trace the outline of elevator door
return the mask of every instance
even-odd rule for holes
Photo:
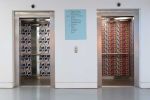
[[[19,33],[20,39],[20,44],[19,42],[20,49],[20,53],[19,51],[20,57],[20,84],[23,85],[50,85],[50,23],[51,25],[50,20],[49,18],[20,18],[20,28],[19,26],[20,35]]]
[[[134,68],[133,61],[133,28],[132,23],[133,17],[125,17],[127,16],[120,17],[114,16],[116,17],[111,16],[107,17],[107,16],[101,18],[101,25],[102,31],[101,29],[102,37],[102,84],[105,85],[115,85],[119,86],[133,85],[133,66]]]

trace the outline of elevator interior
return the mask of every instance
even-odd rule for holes
[[[134,36],[133,27],[134,17],[130,16],[108,16],[104,16],[102,17],[101,18],[101,26],[102,48],[102,85],[105,86],[130,86],[134,85]]]
[[[20,18],[19,21],[19,54],[20,76],[20,85],[50,85],[50,18]]]

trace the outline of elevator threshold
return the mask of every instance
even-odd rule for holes
[[[115,79],[103,79],[102,83],[104,87],[105,86],[133,86],[134,84],[134,83],[131,78],[117,78]]]
[[[19,87],[44,87],[51,88],[51,86],[49,85],[22,85]]]
[[[115,88],[126,87],[124,88],[129,87],[135,87],[133,86],[102,86],[102,88],[108,87]]]
[[[31,86],[29,85],[34,86],[49,86],[50,84],[50,78],[48,77],[41,77],[32,76],[28,77],[21,77],[21,85],[24,86]]]

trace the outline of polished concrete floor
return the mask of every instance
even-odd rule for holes
[[[35,86],[36,87],[30,86],[28,87],[20,87],[12,89],[0,89],[0,100],[150,100],[150,89],[141,89],[133,87],[105,87],[98,89],[55,89],[48,87],[44,87],[44,86],[39,87]]]

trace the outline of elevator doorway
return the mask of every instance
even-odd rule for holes
[[[98,37],[98,76],[99,86],[133,86],[137,83],[134,81],[138,79],[137,73],[138,73],[137,69],[138,69],[138,43],[138,12],[132,11],[115,10],[109,11],[110,10],[105,10],[103,11],[98,11]]]
[[[31,86],[29,85],[36,86],[47,86],[54,85],[54,12],[50,11],[51,12],[46,11],[43,12],[15,12],[15,44],[16,64],[16,86]]]

